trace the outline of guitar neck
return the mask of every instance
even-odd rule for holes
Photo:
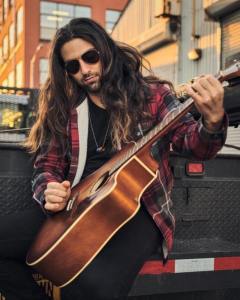
[[[169,112],[166,116],[161,123],[158,124],[152,129],[144,136],[140,139],[132,144],[132,145],[124,155],[124,157],[120,160],[117,163],[111,171],[111,174],[115,172],[119,167],[125,163],[134,155],[139,151],[149,147],[161,137],[167,133],[191,108],[194,102],[192,98],[188,98],[185,102]]]
[[[144,136],[136,142],[133,142],[131,146],[128,146],[127,151],[123,151],[124,155],[120,156],[120,158],[115,165],[111,170],[111,174],[115,172],[118,168],[126,162],[134,155],[139,151],[146,149],[151,147],[153,143],[168,132],[179,120],[182,117],[190,110],[193,105],[194,101],[186,93],[186,101],[168,113],[166,117],[164,118],[162,122],[157,125]],[[226,69],[221,71],[217,74],[215,76],[221,83],[228,82],[232,80],[240,77],[240,62],[238,61]]]

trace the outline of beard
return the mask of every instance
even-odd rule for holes
[[[81,80],[78,83],[82,89],[83,88],[87,93],[95,94],[99,94],[101,90],[100,74],[98,73],[89,73],[85,75],[84,74]],[[91,78],[89,77],[95,77],[95,80],[91,82],[86,82],[87,78]]]

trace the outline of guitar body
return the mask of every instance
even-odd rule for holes
[[[57,286],[65,286],[80,274],[91,262],[101,250],[120,228],[130,220],[131,220],[138,211],[140,206],[140,199],[144,191],[153,181],[156,177],[156,173],[147,167],[139,157],[133,156],[129,161],[122,166],[112,175],[107,178],[97,189],[96,184],[107,170],[106,166],[97,173],[93,173],[91,180],[84,181],[77,186],[73,192],[75,199],[74,203],[70,210],[66,210],[51,217],[45,222],[31,248],[27,256],[27,264],[34,267],[37,271],[50,280]],[[111,162],[107,167],[111,169]],[[157,165],[155,161],[154,165],[156,170]]]
[[[132,219],[139,209],[141,196],[148,186],[156,179],[157,175],[158,164],[152,156],[151,151],[152,145],[169,131],[190,109],[193,105],[193,99],[187,97],[185,102],[179,107],[169,112],[165,118],[144,136],[136,142],[128,144],[104,165],[85,179],[72,189],[71,197],[68,203],[66,210],[56,214],[45,222],[30,250],[27,256],[27,264],[31,265],[39,272],[58,286],[64,286],[68,284],[86,268],[107,243],[122,226]],[[221,72],[216,77],[220,82],[229,81],[240,76],[240,63],[238,62]]]

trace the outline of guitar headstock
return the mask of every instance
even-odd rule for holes
[[[239,84],[240,80],[240,61],[238,60],[237,60],[230,66],[224,70],[221,71],[216,75],[215,76],[222,84],[224,86]],[[176,94],[177,98],[181,101],[181,100],[185,101],[185,97],[186,99],[188,96],[186,90],[186,84],[183,83],[183,84],[178,85],[175,89]],[[194,81],[200,77],[201,76],[197,76],[192,79],[187,83],[190,84],[194,82]]]
[[[239,60],[235,62],[230,66],[224,70],[220,71],[218,75],[217,74],[217,78],[220,82],[232,80],[238,78],[240,78],[240,62]]]

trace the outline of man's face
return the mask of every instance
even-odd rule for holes
[[[70,41],[64,44],[61,49],[61,55],[64,62],[69,62],[73,60],[77,60],[78,61],[71,62],[78,66],[79,61],[79,71],[77,67],[74,74],[69,72],[69,75],[73,77],[80,86],[84,88],[87,92],[91,94],[91,93],[95,94],[99,92],[101,87],[100,86],[101,64],[99,59],[96,63],[97,55],[96,50],[92,44],[80,38],[75,38]],[[93,50],[93,52],[89,54],[89,50]],[[95,60],[93,59],[96,54]],[[90,55],[90,60],[88,59]]]

